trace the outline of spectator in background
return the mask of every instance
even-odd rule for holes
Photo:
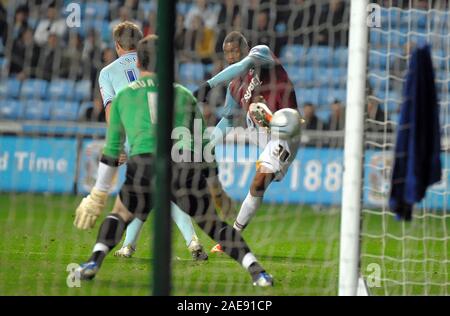
[[[391,123],[387,122],[389,120],[387,114],[380,108],[379,103],[375,98],[369,96],[367,102],[367,110],[365,114],[366,117],[365,122],[365,131],[371,133],[382,133],[386,132],[391,133],[392,131]]]
[[[249,40],[252,44],[252,46],[261,45],[267,45],[273,50],[275,46],[273,40],[275,35],[270,32],[269,25],[269,15],[266,10],[262,10],[257,12],[256,17],[256,28],[252,29],[251,34],[252,34]]]
[[[95,94],[94,92],[93,103],[93,107],[88,108],[80,119],[83,121],[94,122],[106,122],[105,115],[105,111],[103,105],[102,99],[100,95],[100,92],[96,92]]]
[[[239,13],[239,6],[237,2],[237,0],[224,0],[224,3],[222,3],[220,9],[218,17],[217,27],[221,30],[227,28],[233,24],[234,19]]]
[[[336,131],[343,130],[345,127],[345,111],[343,106],[340,100],[334,100],[332,104],[331,105],[331,114],[329,119],[327,123],[326,124],[326,130],[332,131]]]
[[[40,49],[38,45],[34,42],[33,35],[33,31],[31,28],[27,28],[22,31],[18,38],[14,40],[11,52],[9,53],[10,67],[9,72],[11,76],[15,76],[18,80],[24,80],[30,77],[35,77],[36,68],[39,60],[40,53]]]
[[[311,44],[312,38],[312,31],[311,27],[313,19],[315,15],[315,11],[316,5],[310,0],[295,0],[289,7],[289,11],[290,11],[286,26],[287,28],[287,42],[294,44]]]
[[[82,51],[82,58],[85,70],[84,77],[89,76],[91,83],[93,84],[92,89],[95,89],[95,83],[97,80],[99,71],[103,68],[103,51],[106,47],[106,45],[101,39],[98,33],[95,29],[90,29],[87,34]]]
[[[157,13],[158,12],[153,11],[149,12],[148,16],[145,22],[144,23],[143,31],[144,37],[151,34],[156,34],[157,18]]]
[[[199,60],[203,63],[207,64],[212,62],[212,58],[214,54],[215,44],[215,34],[213,30],[206,27],[201,16],[197,15],[192,17],[191,20],[192,25],[188,29],[184,29],[176,35],[175,43],[176,49],[180,51],[180,62],[186,62]]]
[[[321,6],[320,7],[318,25],[324,25],[326,28],[317,28],[314,34],[313,43],[321,45],[342,46],[347,46],[348,41],[349,17],[349,6],[347,6],[343,0],[330,0],[330,1]]]
[[[225,39],[226,35],[232,31],[238,31],[244,34],[244,36],[248,36],[246,31],[245,33],[242,27],[242,17],[240,14],[236,14],[232,20],[232,24],[220,29],[217,37],[215,51],[217,56],[223,54],[223,47],[222,47],[224,39]],[[222,59],[219,56],[218,59]]]
[[[12,27],[11,25],[11,30],[13,38],[13,39],[17,39],[23,32],[25,29],[29,28],[28,20],[29,10],[27,6],[23,5],[18,7],[17,8],[14,15],[14,21]]]
[[[83,40],[80,34],[77,31],[69,33],[69,37],[67,47],[63,49],[60,70],[60,77],[63,78],[75,80],[79,80],[83,78],[84,74],[89,74],[90,70],[85,68],[88,64],[83,63]]]
[[[66,30],[66,21],[58,16],[59,8],[57,8],[54,2],[48,6],[47,11],[47,18],[40,21],[35,31],[34,35],[34,39],[37,44],[42,46],[46,44],[51,34],[55,35],[58,38],[63,38],[65,34]]]
[[[324,125],[322,121],[317,117],[314,104],[308,102],[303,105],[303,111],[305,122],[305,129],[310,130],[322,130],[324,129]]]
[[[207,28],[211,29],[215,29],[217,26],[220,8],[220,5],[212,4],[208,5],[206,0],[196,0],[194,6],[193,4],[187,13],[184,23],[184,28],[188,30],[194,30],[193,28],[195,25],[192,20],[198,16],[202,17],[204,23]]]
[[[138,29],[142,29],[142,24],[140,21],[134,20],[131,16],[130,12],[130,8],[127,6],[121,6],[119,10],[119,17],[116,19],[110,22],[109,27],[110,31],[112,32],[115,26],[123,22],[128,21],[129,21],[135,24],[140,28]]]
[[[6,45],[8,32],[7,13],[6,9],[4,7],[2,2],[0,2],[0,56],[4,55],[3,54],[3,49]]]
[[[61,64],[62,58],[62,50],[60,44],[60,39],[58,35],[54,33],[49,33],[47,41],[47,45],[41,47],[38,65],[36,69],[36,78],[43,79],[49,81],[53,78],[59,77],[60,73]]]
[[[115,50],[112,48],[108,47],[104,49],[102,53],[102,64],[101,68],[103,68],[107,65],[111,63],[118,58],[117,57]]]

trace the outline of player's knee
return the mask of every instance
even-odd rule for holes
[[[250,190],[251,195],[257,197],[261,197],[264,195],[265,191],[275,176],[271,173],[258,173],[258,171],[251,185]]]
[[[132,213],[126,208],[122,202],[119,197],[117,197],[113,208],[111,213],[119,215],[124,221],[125,223],[129,223],[134,217]]]

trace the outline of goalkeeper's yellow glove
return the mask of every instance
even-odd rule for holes
[[[94,226],[97,219],[101,213],[106,203],[108,193],[100,191],[94,187],[88,196],[83,199],[80,204],[76,210],[75,218],[74,222],[74,226],[80,229],[84,230],[92,228]]]

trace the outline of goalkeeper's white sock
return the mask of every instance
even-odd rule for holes
[[[247,226],[251,219],[254,215],[261,204],[263,199],[262,197],[258,197],[252,196],[250,192],[249,192],[243,202],[237,218],[234,223],[233,228],[239,231],[241,231]]]

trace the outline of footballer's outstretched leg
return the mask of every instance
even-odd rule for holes
[[[239,232],[234,229],[219,217],[215,208],[206,183],[206,177],[207,171],[192,164],[183,164],[179,167],[174,169],[174,176],[175,182],[174,186],[175,190],[174,194],[176,201],[180,208],[192,216],[202,230],[210,236],[214,240],[222,245],[224,252],[243,266],[250,274],[254,285],[263,287],[273,285],[272,278],[259,263],[256,258],[250,250],[247,244]]]

